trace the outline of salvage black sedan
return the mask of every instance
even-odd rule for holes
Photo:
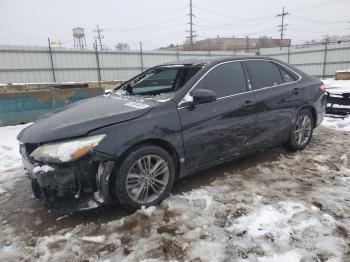
[[[50,208],[60,213],[67,213],[95,208],[104,204],[116,202],[129,210],[160,203],[170,192],[175,180],[199,170],[257,150],[261,150],[282,143],[292,150],[302,150],[309,144],[314,128],[321,123],[325,110],[324,87],[319,79],[309,76],[297,69],[280,61],[265,57],[233,57],[229,58],[180,61],[152,68],[128,81],[108,94],[78,102],[43,117],[34,124],[23,130],[18,136],[23,162],[31,180],[35,196],[41,199]]]

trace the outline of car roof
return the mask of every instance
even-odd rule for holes
[[[277,61],[279,60],[270,57],[262,56],[227,56],[223,57],[215,57],[201,58],[187,59],[175,61],[163,64],[160,66],[173,65],[200,65],[207,64],[205,65],[212,64],[212,65],[228,61],[240,60],[259,59],[268,59]]]

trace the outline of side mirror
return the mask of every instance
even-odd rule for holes
[[[195,104],[211,103],[217,99],[216,94],[214,91],[203,89],[197,89],[193,91],[191,95],[193,98],[194,105]]]

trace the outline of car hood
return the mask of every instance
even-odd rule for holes
[[[111,94],[87,99],[74,103],[56,111],[45,115],[33,124],[22,131],[16,138],[23,143],[41,143],[58,140],[87,135],[89,131],[110,125],[134,119],[139,117],[150,111],[158,102],[153,99],[142,99],[131,96]]]

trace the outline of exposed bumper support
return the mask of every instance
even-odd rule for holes
[[[48,208],[61,215],[95,209],[111,201],[109,186],[110,177],[114,167],[115,161],[108,160],[100,156],[90,155],[89,157],[75,162],[58,165],[50,165],[50,170],[42,170],[34,172],[35,167],[40,165],[31,161],[27,158],[23,156],[23,163],[30,179],[32,180],[32,187],[35,197],[43,201]]]

